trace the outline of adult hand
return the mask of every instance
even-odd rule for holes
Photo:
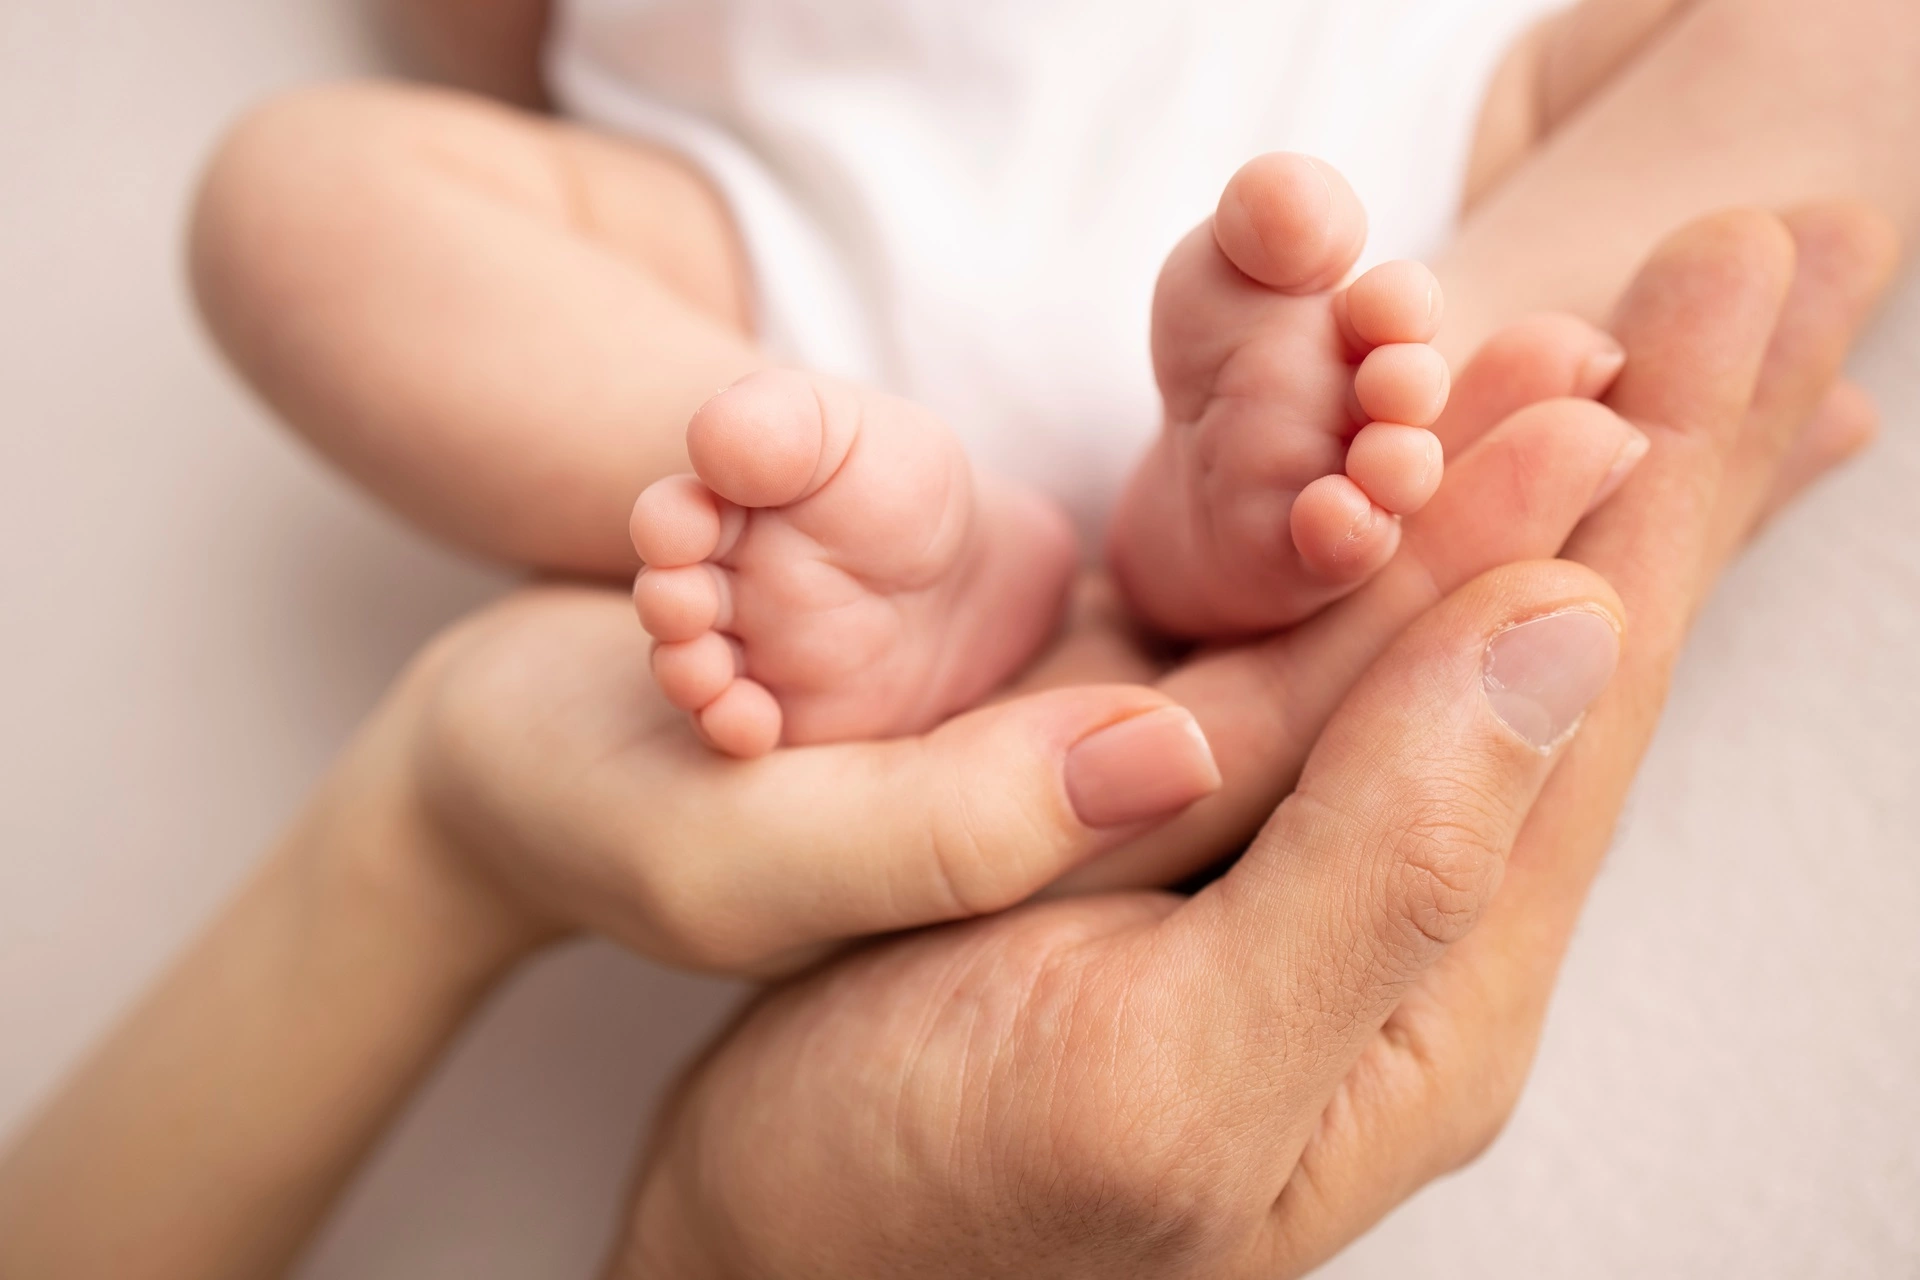
[[[555,928],[589,928],[666,962],[737,972],[776,972],[842,940],[990,913],[1023,900],[1079,866],[1093,873],[1087,884],[1158,883],[1238,849],[1287,788],[1332,706],[1395,634],[1446,591],[1494,565],[1551,555],[1645,441],[1618,416],[1586,400],[1535,400],[1601,388],[1620,366],[1614,342],[1579,321],[1547,317],[1514,327],[1464,374],[1448,428],[1461,452],[1428,516],[1410,525],[1399,565],[1354,598],[1284,640],[1207,655],[1167,673],[1115,611],[1094,609],[1034,681],[1055,686],[964,715],[921,738],[786,750],[746,763],[703,749],[653,689],[627,604],[612,593],[581,588],[533,589],[448,636],[409,682],[426,807],[457,849]],[[1227,799],[1157,837],[1153,829],[1221,784],[1212,756],[1184,700],[1191,699],[1232,760]]]
[[[1471,1157],[1500,1125],[1523,1077],[1561,947],[1654,720],[1681,637],[1722,560],[1785,482],[1794,424],[1809,419],[1890,255],[1875,227],[1842,210],[1799,220],[1804,259],[1793,307],[1775,328],[1794,277],[1794,241],[1777,220],[1747,213],[1709,219],[1668,243],[1629,294],[1618,329],[1631,358],[1611,403],[1650,437],[1651,453],[1617,499],[1580,530],[1566,562],[1512,566],[1477,579],[1419,620],[1369,671],[1322,733],[1298,785],[1233,871],[1188,902],[1145,892],[1056,901],[872,946],[765,996],[691,1073],[662,1120],[615,1273],[690,1276],[1295,1275],[1319,1263],[1428,1178]],[[1563,739],[1618,661],[1618,674],[1570,743]],[[1829,411],[1829,440],[1845,442],[1845,412]],[[1616,650],[1622,599],[1635,627]]]
[[[417,725],[415,759],[428,813],[460,855],[512,889],[511,898],[549,930],[589,928],[666,963],[732,972],[780,972],[843,940],[993,912],[1059,881],[1058,891],[1164,886],[1241,848],[1286,792],[1341,696],[1404,627],[1453,589],[1494,566],[1556,554],[1583,515],[1619,483],[1645,437],[1614,410],[1566,394],[1600,392],[1620,364],[1614,341],[1567,317],[1542,317],[1511,327],[1464,372],[1440,431],[1453,458],[1439,495],[1408,527],[1397,559],[1367,587],[1306,624],[1272,639],[1165,664],[1095,592],[1079,626],[1025,687],[1065,686],[972,712],[921,738],[796,749],[742,764],[702,749],[652,687],[627,605],[613,593],[583,588],[535,588],[471,621],[438,644],[397,696]],[[1878,256],[1853,248],[1847,216],[1829,212],[1795,216],[1803,250],[1794,325],[1819,346],[1794,355],[1798,398],[1769,410],[1768,439],[1786,440],[1810,388],[1826,387],[1884,272]],[[1872,421],[1843,393],[1814,422],[1773,482],[1783,494],[1856,445]]]
[[[918,738],[783,750],[750,762],[724,758],[698,742],[650,681],[646,644],[624,596],[597,588],[532,588],[460,627],[423,660],[415,679],[415,762],[425,808],[455,854],[483,871],[552,929],[589,929],[666,963],[736,973],[790,969],[822,944],[998,910],[1022,899],[1072,866],[1107,850],[1218,786],[1218,775],[1191,715],[1149,688],[1121,685],[1064,688],[971,713]]]

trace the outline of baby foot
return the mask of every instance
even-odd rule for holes
[[[631,536],[645,566],[634,591],[642,624],[657,642],[652,665],[659,687],[717,749],[755,757],[776,746],[888,736],[924,730],[983,697],[1026,662],[1056,627],[1077,558],[1067,517],[1036,495],[973,473],[956,439],[932,414],[910,402],[826,378],[787,370],[752,374],[708,402],[693,416],[686,441],[696,474],[659,481],[642,494],[632,515]]]
[[[1213,219],[1176,248],[1161,275],[1154,311],[1153,353],[1167,424],[1119,504],[1109,539],[1109,563],[1137,613],[1169,635],[1221,637],[1286,627],[1356,588],[1389,561],[1399,541],[1398,517],[1419,509],[1436,490],[1442,470],[1441,445],[1428,428],[1444,409],[1449,389],[1448,365],[1428,343],[1438,329],[1441,305],[1437,280],[1418,263],[1387,263],[1339,290],[1365,242],[1365,215],[1351,189],[1329,166],[1303,157],[1276,153],[1253,161],[1231,179]]]

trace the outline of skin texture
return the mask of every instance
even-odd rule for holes
[[[1840,207],[1796,218],[1799,262],[1783,324],[1767,320],[1788,287],[1793,239],[1765,216],[1733,215],[1692,230],[1644,275],[1620,326],[1634,368],[1610,397],[1652,444],[1632,478],[1576,532],[1568,552],[1587,562],[1517,565],[1469,583],[1392,645],[1320,736],[1300,802],[1283,806],[1242,868],[1190,903],[1152,894],[1095,895],[873,945],[776,988],[693,1069],[663,1121],[611,1274],[1182,1274],[1293,1274],[1328,1255],[1429,1177],[1470,1157],[1500,1123],[1525,1072],[1557,960],[1654,717],[1676,648],[1727,547],[1860,440],[1871,419],[1823,407],[1840,357],[1891,266],[1890,237],[1872,217]],[[256,878],[0,1161],[0,1272],[45,1277],[232,1277],[280,1274],[374,1139],[496,980],[549,939],[588,926],[669,957],[748,972],[792,963],[848,887],[870,891],[828,924],[854,934],[990,908],[953,897],[955,864],[994,874],[1083,856],[1057,812],[1049,743],[1167,704],[1148,690],[1063,691],[1001,704],[926,739],[805,749],[742,765],[702,752],[660,702],[650,720],[631,646],[612,646],[625,605],[616,592],[533,590],[448,633],[404,676]],[[1477,679],[1486,639],[1506,625],[1571,606],[1630,621],[1615,678],[1528,812],[1550,762],[1493,720]],[[1252,645],[1209,661],[1248,719],[1290,729],[1269,652]],[[1062,648],[1055,675],[1069,681],[1152,662],[1094,613]],[[708,834],[686,824],[725,806],[767,845],[715,849],[723,876],[684,852]],[[1491,367],[1471,399],[1489,406],[1525,387],[1534,362]],[[933,810],[948,848],[992,855],[950,865],[903,835]],[[641,788],[652,777],[706,792],[677,813]],[[762,828],[783,777],[811,803]],[[845,790],[810,783],[806,761],[831,770]]]

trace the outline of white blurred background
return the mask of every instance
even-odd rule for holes
[[[380,71],[374,38],[347,0],[0,1],[0,977],[0,1134],[13,1129],[244,875],[411,650],[506,581],[424,543],[352,493],[278,432],[222,369],[195,327],[180,272],[180,226],[197,164],[244,105],[284,84]],[[1887,440],[1778,524],[1731,577],[1703,621],[1625,827],[1572,955],[1531,1088],[1507,1133],[1480,1163],[1417,1198],[1327,1271],[1335,1277],[1920,1277],[1920,503],[1920,286],[1910,282],[1855,362],[1888,413]],[[676,977],[591,944],[553,956],[517,981],[473,1029],[375,1160],[302,1270],[307,1279],[586,1277],[595,1271],[645,1113],[664,1078],[726,1011],[729,987]]]

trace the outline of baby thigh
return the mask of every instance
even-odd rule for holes
[[[634,564],[625,526],[635,495],[652,480],[687,469],[683,433],[691,411],[716,390],[764,363],[749,336],[746,260],[722,201],[698,174],[673,156],[462,94],[398,86],[356,85],[302,91],[258,107],[224,140],[207,172],[193,218],[190,249],[194,291],[214,338],[257,391],[324,455],[415,523],[470,550],[517,564],[599,575],[625,575]]]

